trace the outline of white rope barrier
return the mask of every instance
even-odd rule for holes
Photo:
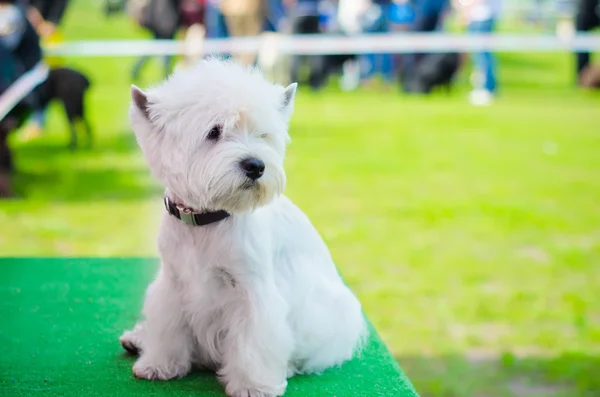
[[[47,79],[49,71],[48,67],[45,63],[40,62],[31,70],[24,74],[11,85],[0,97],[0,121],[22,100],[36,87]]]
[[[285,36],[281,34],[274,42],[273,37],[268,38],[270,45],[276,45],[281,52],[288,54],[316,55],[321,54],[401,53],[420,52],[447,52],[451,51],[464,52],[483,50],[499,52],[552,52],[575,51],[600,51],[600,35],[588,34],[580,34],[563,37],[555,35],[534,35],[492,34],[471,35],[467,34],[429,33],[387,33],[350,36],[328,35]],[[78,57],[109,57],[155,55],[180,55],[186,53],[184,41],[170,40],[111,40],[106,41],[75,41],[63,43],[46,50],[49,55]],[[265,37],[256,37],[216,39],[207,39],[203,44],[205,53],[223,53],[258,52],[264,44]]]
[[[532,35],[486,34],[479,35],[436,33],[387,33],[350,36],[328,35],[308,35],[304,36],[274,35],[243,38],[207,39],[202,44],[205,53],[228,53],[251,52],[257,53],[267,44],[286,54],[301,54],[306,55],[329,54],[397,53],[424,52],[465,52],[487,50],[498,52],[550,52],[573,51],[600,51],[600,35],[582,34],[560,37],[556,35]],[[75,41],[62,43],[45,49],[47,54],[53,56],[86,57],[112,57],[154,55],[181,55],[189,51],[184,41],[170,40],[99,40],[97,41]],[[0,121],[20,101],[30,92],[47,78],[48,68],[45,64],[41,63],[17,80],[0,98]]]

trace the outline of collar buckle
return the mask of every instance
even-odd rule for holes
[[[176,207],[179,213],[179,219],[185,224],[192,226],[196,226],[197,224],[196,220],[195,215],[191,209],[187,207],[184,207],[178,204]]]

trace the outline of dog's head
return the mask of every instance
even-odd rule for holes
[[[132,102],[130,110],[130,120],[140,146],[155,177],[189,206],[201,210],[225,210],[234,214],[251,210],[266,204],[283,192],[286,180],[283,164],[288,134],[288,123],[292,113],[296,84],[284,88],[267,82],[257,70],[244,68],[233,63],[213,59],[200,62],[195,67],[176,73],[159,86],[144,92],[135,86],[131,88]]]

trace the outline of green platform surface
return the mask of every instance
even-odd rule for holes
[[[123,354],[118,339],[123,330],[132,326],[138,318],[145,288],[155,274],[157,259],[11,259],[0,259],[0,396],[30,396],[34,395],[61,396],[225,396],[222,388],[212,373],[194,373],[184,379],[165,382],[136,380],[130,371],[135,358]],[[331,369],[319,376],[297,376],[290,380],[285,396],[329,396],[333,397],[358,396],[417,396],[415,390],[373,329],[369,343],[362,355],[338,368]]]

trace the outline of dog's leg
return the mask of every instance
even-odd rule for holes
[[[239,298],[228,314],[230,326],[223,344],[223,366],[218,372],[220,379],[224,382],[227,395],[233,397],[270,397],[279,396],[283,394],[287,385],[288,363],[293,346],[293,338],[292,333],[286,321],[287,305],[271,281],[269,285],[255,285],[246,291],[238,290]],[[243,289],[245,287],[239,283],[237,288]]]
[[[93,132],[90,124],[86,118],[81,118],[81,123],[85,132],[87,140],[87,145],[88,147],[92,147],[94,142]]]
[[[157,278],[148,288],[144,305],[144,315],[146,320],[142,328],[137,328],[141,332],[123,336],[131,339],[131,335],[142,339],[137,341],[142,353],[133,367],[133,372],[136,378],[166,380],[185,376],[189,371],[191,367],[193,343],[190,329],[183,316],[180,295],[180,289],[172,279],[161,272]]]
[[[78,137],[77,136],[77,130],[75,126],[75,121],[69,121],[70,138],[70,142],[68,146],[69,149],[73,150],[77,148]]]

